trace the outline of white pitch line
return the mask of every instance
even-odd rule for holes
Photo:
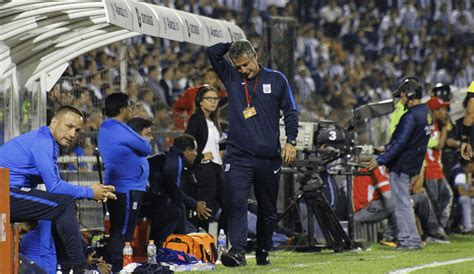
[[[474,257],[470,258],[460,258],[458,259],[441,262],[435,262],[414,267],[395,270],[388,273],[391,274],[403,274],[412,272],[418,270],[427,268],[431,268],[441,266],[455,264],[464,262],[469,261],[474,261]]]

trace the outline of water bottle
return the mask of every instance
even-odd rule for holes
[[[220,229],[217,242],[218,256],[218,260],[220,261],[221,256],[224,251],[225,253],[225,251],[227,247],[227,239],[223,229]]]
[[[133,250],[131,246],[130,242],[125,242],[125,245],[123,249],[123,267],[125,267],[129,264],[132,263]]]
[[[198,263],[190,265],[191,267],[191,271],[214,271],[215,269],[215,268],[214,264],[210,263]]]
[[[157,263],[156,258],[157,252],[157,248],[155,244],[154,245],[154,240],[149,240],[149,243],[147,247],[147,260],[148,264],[155,264]]]
[[[110,216],[109,212],[106,212],[106,215],[104,217],[104,229],[105,235],[110,235],[110,225],[111,227],[110,220]]]

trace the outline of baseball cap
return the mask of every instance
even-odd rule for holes
[[[439,98],[437,97],[432,97],[427,103],[428,106],[431,111],[435,110],[440,109],[440,108],[449,106],[449,102],[445,102]]]

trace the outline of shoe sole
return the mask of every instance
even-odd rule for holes
[[[222,266],[223,265],[227,267],[233,267],[246,266],[246,262],[243,263],[230,256],[222,256],[221,259]]]

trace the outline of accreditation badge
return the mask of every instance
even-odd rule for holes
[[[252,107],[248,107],[243,110],[243,114],[246,120],[247,119],[248,119],[252,117],[257,115],[257,113],[255,107],[251,106]]]

